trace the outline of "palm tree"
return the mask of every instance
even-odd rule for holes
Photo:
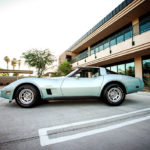
[[[12,67],[13,65],[13,70],[14,70],[17,64],[17,59],[15,58],[14,57],[12,61],[11,62]]]
[[[18,60],[18,67],[20,71],[21,61],[22,60]]]
[[[8,65],[10,61],[9,57],[7,56],[5,56],[4,59],[7,64],[7,71],[8,69]]]

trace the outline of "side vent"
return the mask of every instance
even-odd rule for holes
[[[52,95],[51,90],[52,89],[46,89],[48,95]]]

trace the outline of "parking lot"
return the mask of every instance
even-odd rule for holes
[[[111,149],[120,150],[134,150],[132,149],[141,150],[146,150],[150,149],[150,93],[144,92],[140,92],[128,95],[127,96],[125,102],[121,106],[115,107],[109,106],[105,104],[101,101],[95,100],[75,100],[57,101],[53,101],[46,103],[40,105],[34,108],[27,109],[21,108],[14,102],[9,104],[7,99],[0,98],[0,150],[23,150],[27,149],[38,150],[42,149],[61,150],[92,150],[106,150]]]

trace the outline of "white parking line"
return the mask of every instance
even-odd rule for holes
[[[78,134],[68,135],[70,136],[65,136],[57,138],[49,139],[48,134],[47,136],[47,131],[50,131],[58,129],[70,127],[75,126],[81,125],[85,124],[90,123],[101,121],[107,120],[111,119],[125,116],[142,112],[150,110],[150,108],[145,108],[147,109],[143,109],[131,112],[118,115],[111,116],[109,117],[96,119],[85,121],[79,122],[68,124],[58,126],[47,128],[45,128],[39,129],[39,133],[40,141],[41,146],[45,146],[48,145],[62,142],[71,140],[76,139],[87,136],[95,134],[104,132],[115,129],[119,128],[139,122],[150,119],[150,116],[140,118],[129,121],[128,121],[114,125],[113,125],[106,127],[98,129],[88,131],[79,133]]]

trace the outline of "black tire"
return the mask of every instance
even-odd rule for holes
[[[15,97],[16,103],[20,106],[24,108],[29,108],[35,106],[40,100],[41,99],[39,91],[33,86],[31,85],[26,84],[21,86],[16,90],[15,95]]]
[[[108,105],[117,106],[123,103],[125,99],[125,91],[123,87],[121,85],[117,84],[110,84],[106,87],[105,88],[103,92],[103,96],[102,97],[103,99]]]

